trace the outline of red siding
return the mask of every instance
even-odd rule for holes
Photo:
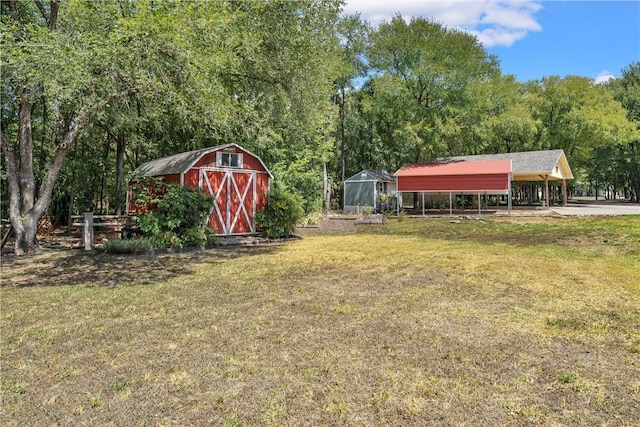
[[[216,196],[208,222],[217,234],[246,234],[251,233],[255,230],[254,213],[266,207],[268,199],[268,193],[270,178],[270,174],[260,159],[237,146],[233,145],[204,154],[197,160],[193,166],[183,172],[182,177],[182,182],[186,187],[197,188],[202,187],[204,191]],[[238,153],[242,154],[242,168],[217,167],[216,163],[218,151]],[[181,174],[172,174],[161,177],[166,183],[181,184]],[[130,199],[131,213],[139,213],[152,207],[136,207]]]
[[[249,170],[266,171],[261,162],[261,161],[247,152],[238,148],[233,147],[233,149],[228,149],[232,151],[228,151],[224,149],[214,151],[206,154],[199,159],[193,167],[195,168],[206,167],[216,167],[217,152],[221,151],[224,152],[233,152],[242,154],[243,162],[242,169]]]
[[[269,176],[266,172],[264,173],[258,173],[256,179],[257,186],[256,187],[256,207],[257,211],[264,209],[267,205],[268,200],[269,180],[270,180]]]
[[[398,192],[503,192],[508,191],[511,171],[511,160],[495,160],[493,161],[463,161],[443,163],[427,163],[407,164],[396,172]]]
[[[483,175],[435,176],[398,176],[397,186],[399,191],[410,192],[440,192],[457,191],[464,192],[491,191],[507,191],[509,183],[509,174],[485,174]]]
[[[199,170],[194,168],[190,169],[184,173],[184,186],[189,187],[195,188],[199,187]]]
[[[180,184],[180,174],[172,174],[170,175],[166,175],[162,177],[163,182],[170,184]]]

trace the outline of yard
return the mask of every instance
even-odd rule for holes
[[[350,425],[585,425],[631,426],[640,420],[640,216],[612,218],[500,217],[462,219],[456,224],[444,218],[391,220],[386,226],[364,226],[355,231],[308,232],[303,239],[275,245],[230,248],[155,256],[120,256],[74,251],[49,251],[33,257],[3,257],[1,300],[1,384],[3,425],[135,426],[184,425]]]

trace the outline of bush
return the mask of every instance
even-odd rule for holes
[[[145,252],[154,248],[154,243],[149,239],[143,238],[141,239],[132,239],[126,240],[116,239],[112,239],[106,242],[103,249],[108,253],[115,254],[131,254]]]
[[[213,203],[212,196],[206,194],[200,189],[195,189],[173,184],[164,184],[155,180],[147,180],[144,185],[137,186],[136,203],[149,209],[137,217],[137,225],[148,238],[159,248],[174,247],[197,246],[214,243],[214,237],[212,232],[206,228],[205,221]],[[147,191],[150,187],[154,191]]]
[[[302,201],[300,197],[289,192],[283,187],[274,185],[270,190],[268,204],[266,208],[256,213],[256,225],[265,237],[272,239],[287,237],[294,233],[296,225],[304,215],[304,211],[302,207]]]

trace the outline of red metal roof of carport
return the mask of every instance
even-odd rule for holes
[[[416,163],[406,164],[394,174],[398,178],[397,191],[402,192],[456,192],[506,194],[509,190],[512,168],[511,160],[477,161],[456,161],[440,163]]]

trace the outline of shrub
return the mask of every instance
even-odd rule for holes
[[[305,216],[304,217],[301,222],[301,225],[305,227],[309,226],[316,225],[324,218],[324,214],[323,213],[319,211],[315,211],[310,213]]]
[[[290,236],[295,230],[296,224],[300,221],[304,214],[302,206],[302,201],[300,197],[287,191],[284,187],[274,185],[269,192],[267,207],[263,210],[257,212],[255,218],[257,226],[265,237],[272,239],[280,238]]]
[[[206,229],[205,225],[206,218],[213,203],[212,196],[206,194],[200,189],[195,189],[173,184],[164,184],[156,180],[151,179],[136,188],[136,203],[149,209],[137,217],[137,224],[144,234],[158,247],[172,247],[199,246],[213,242],[213,234]]]
[[[140,239],[132,239],[126,240],[116,239],[112,239],[106,242],[103,249],[108,253],[115,254],[129,254],[145,252],[154,248],[153,242],[150,239],[142,238]]]

